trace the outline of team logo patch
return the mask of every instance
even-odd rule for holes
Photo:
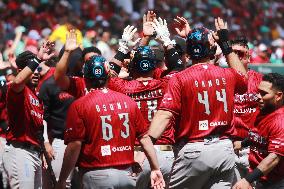
[[[192,39],[196,38],[194,39],[199,40],[201,40],[202,35],[201,31],[198,30],[192,33],[191,34],[189,38]]]
[[[107,156],[111,155],[111,150],[110,145],[104,145],[106,146],[101,146],[101,152],[102,156]]]
[[[203,121],[199,121],[199,130],[208,130],[208,120],[201,120]]]

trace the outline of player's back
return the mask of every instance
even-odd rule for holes
[[[146,130],[145,123],[139,111],[135,102],[125,95],[105,88],[106,89],[91,90],[90,93],[74,102],[71,106],[75,106],[82,121],[84,126],[84,136],[85,140],[82,147],[82,154],[79,159],[79,166],[87,168],[119,166],[124,165],[128,165],[133,163],[133,149],[135,138]],[[67,138],[72,136],[67,136],[69,131],[66,131],[65,136]],[[78,133],[79,135],[83,133]],[[67,126],[68,128],[68,121]]]
[[[116,91],[123,93],[132,98],[137,104],[147,124],[149,125],[158,109],[167,86],[167,79],[150,79],[145,81],[141,81],[135,80],[128,81],[118,78],[112,78],[109,87]],[[173,144],[174,142],[173,131],[173,127],[168,127],[168,128],[159,139],[156,144]]]
[[[188,138],[188,141],[197,141],[201,140],[205,137],[213,135],[217,135],[221,137],[231,135],[233,131],[231,124],[233,113],[233,101],[235,92],[245,92],[245,78],[232,69],[226,68],[222,68],[209,64],[197,64],[175,75],[174,79],[171,80],[170,85],[174,85],[172,92],[172,97],[166,95],[164,99],[171,98],[177,98],[177,107],[179,107],[180,115],[181,120],[177,130],[176,139]],[[179,95],[174,94],[176,89],[178,91]]]

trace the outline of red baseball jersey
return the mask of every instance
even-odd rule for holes
[[[2,86],[0,89],[0,122],[6,122],[4,123],[8,124],[8,118],[6,104],[6,90],[7,92],[6,86]],[[1,127],[0,130],[0,137],[2,137],[6,138],[6,135],[3,129]]]
[[[249,130],[253,127],[256,117],[259,111],[257,93],[258,95],[258,86],[260,83],[262,79],[262,74],[259,73],[253,70],[249,70],[247,73],[248,77],[248,85],[247,92],[243,94],[236,94],[235,97],[234,114],[233,125],[235,126],[237,133],[237,137],[242,140],[243,139],[247,137],[248,135]]]
[[[148,125],[150,125],[150,123],[161,102],[163,96],[165,92],[167,85],[167,78],[159,80],[154,79],[142,82],[143,81],[132,80],[130,81],[119,78],[111,78],[109,82],[108,87],[113,90],[127,95],[137,102],[137,104],[142,113],[143,116]],[[85,95],[89,92],[86,88],[85,82],[83,78],[75,77],[70,77],[70,86],[68,90],[69,93],[77,98]],[[159,139],[156,144],[174,144],[174,133],[173,126],[174,122],[173,119],[168,128]],[[137,142],[135,143],[138,145],[140,144]]]
[[[40,130],[43,130],[43,105],[39,99],[29,87],[25,86],[25,87],[21,92],[17,93],[13,91],[11,87],[8,88],[7,97],[7,108],[8,112],[9,130],[7,134],[7,141],[15,141],[29,143],[36,145],[40,145],[38,141],[37,136]]]
[[[241,93],[246,91],[247,86],[247,82],[245,77],[234,70],[229,68],[223,68],[209,64],[198,64],[178,73],[170,80],[167,92],[164,96],[161,104],[160,109],[170,111],[179,117],[180,121],[178,125],[176,125],[175,132],[176,142],[182,141],[187,142],[203,140],[203,138],[212,135],[218,135],[222,137],[230,136],[234,133],[234,129],[231,125],[233,114],[234,94],[238,92]]]
[[[79,157],[78,164],[81,167],[87,168],[106,167],[129,165],[134,162],[134,145],[136,137],[142,136],[147,130],[147,126],[141,113],[138,108],[136,103],[132,99],[125,95],[105,88],[105,89],[92,90],[89,94],[77,100],[70,106],[67,117],[66,129],[64,138],[66,144],[72,141],[82,141],[81,153]]]
[[[268,175],[261,178],[262,181],[276,182],[284,178],[284,107],[283,107],[267,115],[263,115],[259,114],[256,120],[255,127],[249,133],[249,137],[253,144],[250,147],[250,152],[249,157],[250,167],[251,171],[258,166],[261,161],[268,156],[269,153],[273,153],[277,154],[282,157],[280,161],[276,167],[272,169],[272,170]]]
[[[79,77],[73,76],[75,77],[69,77],[70,79],[70,85],[67,91],[67,92],[73,96],[77,99],[88,94],[88,90],[87,90],[84,78],[80,77]]]

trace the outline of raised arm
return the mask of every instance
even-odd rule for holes
[[[41,47],[38,54],[36,55],[30,52],[31,51],[26,51],[22,53],[17,57],[16,62],[19,72],[12,82],[11,87],[11,89],[15,91],[16,92],[21,92],[24,88],[26,84],[29,80],[32,75],[36,70],[40,63],[45,61],[49,59],[53,56],[53,53],[49,54],[48,53],[50,48],[52,48],[44,43]]]
[[[63,54],[61,58],[57,64],[56,67],[54,74],[54,78],[57,84],[62,90],[66,90],[69,88],[70,84],[70,80],[68,76],[66,75],[69,61],[68,60],[71,52],[77,48],[78,48],[78,46],[76,34],[75,30],[71,30],[69,34],[66,35],[66,40],[65,49]]]
[[[258,166],[250,173],[244,178],[237,182],[233,187],[233,189],[246,188],[250,188],[252,183],[257,180],[261,177],[268,174],[271,171],[277,166],[280,161],[282,157],[281,156],[274,153],[269,153],[269,154],[266,158],[262,160]]]
[[[156,40],[157,39],[162,42],[163,45],[166,52],[165,55],[166,61],[166,65],[168,69],[168,72],[175,70],[179,70],[182,68],[184,68],[180,55],[178,53],[175,48],[176,43],[175,41],[170,39],[170,33],[168,29],[166,20],[164,19],[158,18],[153,21],[153,24],[152,24],[157,34]]]
[[[128,25],[124,30],[122,37],[119,41],[119,48],[117,54],[111,59],[110,64],[111,69],[115,71],[118,75],[119,73],[123,62],[128,53],[130,52],[141,39],[142,38],[139,38],[134,41],[133,38],[135,33],[136,33],[137,30],[138,29],[133,26]]]
[[[223,19],[222,19],[218,17],[215,21],[216,32],[213,35],[213,36],[215,40],[219,45],[222,50],[222,52],[226,58],[227,62],[229,66],[237,71],[241,72],[242,74],[246,75],[247,72],[244,66],[241,62],[237,54],[233,52],[232,46],[229,40],[229,32],[227,24],[227,22],[224,22]]]
[[[155,33],[154,29],[152,25],[153,20],[156,18],[156,14],[152,11],[148,11],[147,14],[144,14],[143,19],[143,36],[141,40],[139,45],[142,46],[146,46],[148,45],[150,40],[151,40],[151,37],[153,37]]]

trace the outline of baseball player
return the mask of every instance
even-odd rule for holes
[[[153,71],[155,67],[155,58],[152,51],[149,47],[141,47],[135,57],[133,66],[134,76],[135,79],[131,81],[124,80],[119,78],[111,78],[109,82],[109,87],[114,90],[126,94],[136,101],[143,114],[144,117],[148,124],[149,124],[160,103],[167,84],[164,80],[153,80]],[[56,68],[55,75],[55,79],[59,85],[64,90],[66,90],[77,98],[83,96],[89,92],[90,87],[84,78],[74,77],[69,77],[63,74],[68,64],[68,52],[66,52],[62,59],[59,62]],[[159,141],[156,147],[160,153],[158,153],[159,161],[162,166],[161,169],[168,179],[171,168],[171,163],[169,163],[173,156],[172,149],[170,145],[173,144],[173,129],[170,125],[163,136]],[[125,28],[120,45],[120,47],[118,52],[111,63],[112,69],[118,73],[120,70],[120,66],[126,55],[138,41],[132,41],[133,36],[137,29],[133,27],[129,26]],[[166,45],[170,50],[177,63],[179,63],[178,58],[177,59],[173,48],[169,48],[172,46],[169,36],[165,36]],[[149,166],[146,162],[144,168],[146,175],[146,180],[141,181],[141,188],[144,184],[148,188],[148,175],[150,172]],[[140,163],[144,162],[146,156],[142,157]],[[69,42],[64,46],[69,49]],[[164,33],[168,34],[163,29]],[[68,39],[67,41],[73,41]],[[72,40],[76,42],[76,39]]]
[[[171,67],[167,70],[169,74],[162,78],[157,79],[153,79],[157,62],[154,52],[149,46],[139,46],[136,51],[129,65],[129,70],[130,74],[134,80],[128,81],[118,78],[114,78],[110,81],[109,86],[113,90],[121,92],[129,96],[137,102],[139,108],[148,124],[149,125],[160,104],[169,79],[172,73],[176,72],[175,68],[179,68],[183,66],[175,49],[173,48],[174,42],[170,40],[166,21],[159,18],[159,21],[154,19],[155,23],[151,23],[156,27],[157,36],[162,42],[168,54],[166,60]],[[156,143],[155,147],[157,151],[157,155],[166,184],[168,183],[173,159],[172,144],[174,144],[173,125],[175,120],[172,120],[167,129]],[[133,33],[131,27],[126,27],[120,41],[119,49],[114,61],[110,63],[118,74],[124,58],[131,48],[128,42],[132,40]],[[139,162],[143,169],[143,171],[138,175],[136,188],[149,188],[150,179],[149,181],[150,169],[149,162],[145,161],[145,156],[138,145],[136,148],[138,152],[135,155],[136,162]]]
[[[245,92],[246,88],[246,79],[243,74],[246,74],[246,71],[228,42],[228,33],[227,26],[219,17],[215,22],[218,35],[214,37],[218,42],[229,64],[236,70],[229,68],[223,68],[210,64],[210,58],[214,53],[213,41],[209,32],[206,28],[197,28],[192,30],[187,33],[187,52],[192,60],[193,64],[191,67],[177,74],[170,80],[167,92],[164,96],[159,110],[154,117],[149,130],[149,135],[157,140],[161,134],[165,129],[170,119],[175,115],[179,116],[180,120],[179,124],[175,128],[175,137],[176,143],[174,151],[175,155],[175,160],[173,164],[169,188],[192,188],[196,189],[207,188],[230,188],[234,177],[234,154],[233,145],[229,137],[234,133],[234,129],[231,125],[233,114],[233,103],[234,93],[239,92]],[[182,18],[178,18],[179,23],[183,26],[188,22]],[[242,73],[238,73],[237,70]]]
[[[90,87],[89,93],[85,96],[75,101],[71,106],[68,112],[67,119],[67,127],[65,133],[65,142],[67,146],[57,188],[64,188],[66,179],[70,172],[77,162],[82,176],[83,188],[135,188],[135,182],[130,176],[132,172],[131,168],[134,161],[134,145],[136,137],[138,137],[149,159],[152,168],[151,177],[151,181],[152,187],[157,188],[164,187],[164,183],[162,175],[160,171],[154,148],[148,135],[143,134],[148,130],[144,119],[135,102],[125,95],[111,90],[107,88],[109,76],[109,69],[106,60],[100,56],[94,56],[85,63],[83,70],[84,78]]]
[[[250,173],[244,178],[240,180],[234,185],[233,189],[243,189],[252,188],[253,182],[257,181],[255,189],[279,189],[284,187],[284,158],[283,160],[284,152],[284,125],[283,127],[284,119],[284,100],[283,96],[284,92],[284,76],[276,73],[272,73],[263,76],[263,78],[258,88],[259,95],[258,93],[260,112],[256,117],[255,127],[251,129],[247,138],[242,141],[241,148],[250,145],[249,164],[250,162]]]
[[[248,64],[250,60],[250,56],[246,37],[240,37],[232,41],[232,46],[233,50],[238,56],[247,71],[248,83],[247,92],[243,94],[236,94],[235,97],[234,115],[233,124],[235,127],[237,132],[235,140],[240,141],[248,137],[248,131],[253,127],[255,120],[256,116],[259,112],[257,95],[258,93],[258,86],[262,79],[262,74],[248,68]],[[249,147],[246,147],[239,151],[238,155],[236,155],[236,181],[244,177],[247,173],[249,165],[248,159]]]
[[[6,84],[6,81],[5,76],[0,76],[4,78],[1,78],[0,93],[0,171],[1,177],[0,185],[5,189],[8,187],[8,181],[7,176],[5,172],[3,167],[3,163],[2,159],[4,151],[4,148],[6,144],[6,132],[8,125],[8,118],[6,104],[7,82]]]
[[[41,158],[40,160],[41,151],[39,146],[38,135],[42,131],[43,117],[43,107],[41,102],[35,93],[35,89],[38,83],[39,75],[36,69],[39,65],[41,60],[37,58],[34,54],[28,51],[25,51],[18,56],[16,60],[17,67],[19,68],[19,73],[9,87],[7,93],[7,104],[9,127],[7,135],[7,142],[5,151],[3,156],[4,168],[7,173],[10,187],[13,188],[41,188],[42,183]],[[44,58],[50,58],[48,55]]]

